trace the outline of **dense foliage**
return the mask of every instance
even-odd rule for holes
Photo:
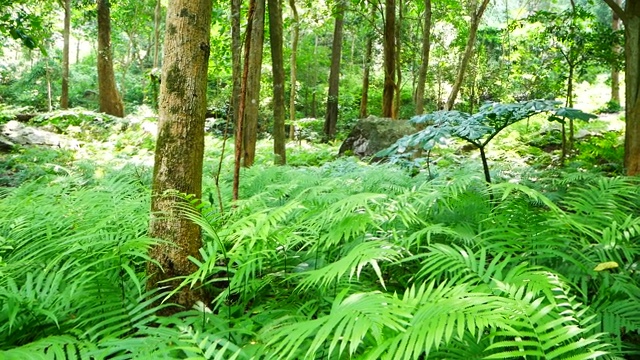
[[[218,209],[213,180],[205,178],[211,204],[186,197],[181,212],[201,225],[205,234],[198,271],[184,280],[184,286],[203,286],[216,297],[212,305],[160,319],[154,313],[164,293],[146,291],[144,269],[148,248],[155,240],[147,237],[150,171],[132,167],[102,173],[70,164],[66,173],[49,175],[2,192],[0,200],[0,282],[1,354],[6,359],[73,358],[188,358],[196,359],[257,358],[427,358],[611,358],[636,356],[640,315],[636,305],[640,292],[637,264],[640,225],[638,183],[632,179],[612,178],[581,172],[559,176],[558,172],[543,172],[532,186],[504,183],[485,187],[482,178],[464,166],[441,171],[432,181],[424,174],[414,176],[388,165],[366,165],[348,158],[313,167],[266,167],[262,164],[244,172],[243,200],[231,208],[227,174],[222,179],[223,215]]]

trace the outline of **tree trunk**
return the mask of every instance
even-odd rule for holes
[[[124,107],[120,96],[117,90],[113,65],[112,53],[110,35],[111,30],[110,19],[110,7],[109,0],[97,0],[98,32],[98,51],[97,62],[99,90],[99,111],[115,116],[120,117],[124,117]]]
[[[240,97],[242,73],[242,63],[241,59],[242,53],[240,15],[241,9],[241,0],[231,0],[231,38],[232,70],[232,77],[233,81],[232,86],[231,104],[233,115],[233,119],[235,126],[237,126],[239,117],[240,107]]]
[[[270,40],[272,60],[273,82],[273,102],[274,124],[273,132],[274,142],[274,160],[275,164],[280,165],[286,164],[286,150],[285,146],[286,142],[285,125],[285,100],[284,96],[285,84],[284,68],[283,49],[283,30],[281,0],[268,0],[269,12],[269,22]]]
[[[382,117],[392,117],[393,104],[395,85],[395,4],[395,0],[385,0],[384,38],[383,45],[383,58],[384,80],[382,106]]]
[[[401,100],[402,74],[401,51],[402,44],[401,35],[401,28],[403,20],[403,12],[404,6],[401,0],[398,6],[398,18],[396,22],[395,32],[396,30],[395,39],[396,46],[395,55],[396,75],[394,103],[393,105],[392,116],[393,119],[398,119],[400,110]]]
[[[418,80],[416,90],[416,115],[420,115],[424,113],[424,97],[426,82],[426,77],[429,63],[430,43],[431,24],[432,12],[431,0],[425,0],[424,26],[423,31],[421,62],[419,70]]]
[[[161,0],[157,0],[156,5],[154,11],[154,39],[153,68],[157,68],[159,66],[160,46],[160,32],[161,10]]]
[[[373,38],[372,34],[369,34],[367,40],[364,61],[363,68],[364,66],[360,108],[359,115],[360,119],[368,117],[368,99],[369,81],[372,58]],[[375,11],[372,11],[372,20],[375,15]]]
[[[61,88],[60,109],[68,109],[69,105],[69,78],[70,56],[70,35],[71,5],[71,0],[64,0],[64,19],[63,42],[62,65],[62,75]]]
[[[252,33],[248,63],[248,73],[246,89],[246,99],[244,112],[243,167],[251,167],[255,160],[259,112],[261,69],[263,53],[264,31],[265,0],[255,0],[256,4],[252,22],[246,26],[251,26]]]
[[[613,9],[623,22],[625,31],[625,120],[626,124],[625,131],[625,152],[624,163],[628,175],[633,176],[640,174],[640,1],[625,1],[625,9],[622,9],[616,0],[604,0]]]
[[[196,270],[196,266],[188,257],[200,258],[198,249],[202,246],[200,226],[182,217],[175,207],[180,200],[174,195],[167,195],[167,190],[174,190],[201,198],[202,172],[204,145],[204,124],[206,109],[206,88],[212,3],[208,0],[174,0],[169,2],[166,21],[167,27],[165,38],[158,126],[152,192],[150,235],[168,242],[155,245],[150,252],[150,256],[155,262],[148,262],[147,269],[150,278],[148,283],[151,288],[169,285],[174,288],[180,284],[180,277],[188,275]],[[201,291],[188,287],[184,287],[169,300],[188,308],[192,307],[197,300],[208,304],[206,297]],[[169,282],[164,282],[169,279],[176,279]]]
[[[611,69],[611,97],[610,101],[620,105],[620,73],[617,64],[613,63]],[[617,31],[620,29],[620,17],[613,11],[612,20],[612,30]],[[617,46],[615,44],[612,50],[615,54],[619,54],[620,50],[621,49]],[[621,4],[621,0],[615,0],[619,6]]]
[[[480,6],[473,9],[472,12],[471,24],[469,36],[458,70],[457,75],[447,102],[445,106],[445,110],[451,110],[454,104],[463,81],[466,69],[471,59],[473,52],[478,29],[484,12],[489,4],[489,0],[482,0]]]
[[[299,17],[296,6],[295,0],[288,0],[293,14],[293,26],[291,50],[290,67],[290,97],[289,102],[290,133],[289,135],[290,139],[294,139],[295,135],[295,130],[296,110],[295,103],[296,99],[297,73],[297,52],[299,37]]]
[[[334,139],[336,133],[338,113],[339,89],[340,64],[342,47],[344,15],[345,9],[345,4],[343,0],[339,0],[336,6],[334,34],[333,38],[331,64],[329,80],[329,88],[327,102],[327,111],[324,126],[324,140],[327,141]]]

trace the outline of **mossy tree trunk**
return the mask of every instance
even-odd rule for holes
[[[110,5],[109,0],[97,0],[98,36],[98,47],[97,66],[99,89],[99,111],[115,116],[120,117],[124,117],[124,107],[120,96],[117,90],[113,65],[111,42],[110,35],[111,31],[110,16]]]
[[[624,23],[625,51],[625,119],[626,123],[625,130],[625,149],[624,164],[628,175],[632,176],[640,174],[640,1],[634,0],[625,1],[624,9],[619,5],[616,0],[604,0],[614,11]]]
[[[285,86],[284,66],[283,45],[283,28],[281,0],[268,0],[269,12],[269,24],[273,79],[273,102],[274,126],[273,130],[274,144],[274,160],[275,164],[280,165],[286,164],[286,150],[285,146],[286,142],[285,125],[285,100],[284,96]]]
[[[416,89],[416,115],[420,115],[424,113],[424,98],[427,72],[429,63],[430,45],[431,22],[432,14],[432,9],[431,0],[424,0],[425,11],[424,14],[423,35],[422,42],[421,61]]]
[[[61,87],[60,108],[66,110],[69,106],[69,87],[70,47],[70,34],[71,28],[70,24],[71,16],[71,0],[64,0],[63,4],[64,8],[64,18],[63,41],[62,66],[62,76]]]
[[[152,248],[149,256],[159,264],[148,262],[149,286],[177,286],[181,280],[163,281],[192,273],[197,267],[187,258],[191,256],[198,258],[201,245],[201,232],[199,226],[181,217],[176,208],[179,198],[166,192],[172,190],[201,198],[203,156],[204,148],[204,125],[206,109],[206,88],[212,3],[208,0],[174,0],[169,2],[166,20],[167,30],[165,36],[159,111],[158,133],[153,176],[150,235],[168,241]],[[170,301],[190,308],[198,300],[207,301],[202,292],[185,286]]]
[[[251,26],[250,50],[248,61],[248,74],[246,88],[246,100],[244,104],[243,149],[243,166],[248,167],[252,166],[255,160],[258,127],[261,75],[262,60],[263,54],[264,32],[265,0],[255,0],[255,11],[253,14],[252,21],[246,26]]]
[[[324,140],[326,141],[334,139],[336,133],[338,114],[339,90],[340,68],[342,47],[344,18],[345,5],[344,0],[339,0],[336,5],[334,33],[332,47],[331,65],[329,79],[329,86],[327,102],[327,111],[324,126]]]

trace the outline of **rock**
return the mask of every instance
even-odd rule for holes
[[[370,116],[368,118],[359,120],[341,146],[339,152],[340,156],[348,152],[359,157],[364,157],[371,156],[395,143],[399,139],[404,136],[415,133],[417,130],[414,125],[405,120],[395,120]]]
[[[0,128],[0,134],[6,139],[15,144],[22,145],[39,145],[70,148],[77,148],[80,144],[76,141],[54,133],[36,128],[27,126],[17,121],[13,120],[8,122]]]

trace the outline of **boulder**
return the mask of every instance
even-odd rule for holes
[[[417,131],[416,127],[407,120],[394,120],[386,118],[378,118],[371,116],[367,118],[359,120],[351,131],[348,136],[342,144],[339,150],[340,155],[347,153],[361,157],[366,157],[371,156],[395,143],[399,139],[406,135],[412,134]]]
[[[73,148],[78,148],[78,142],[61,135],[55,133],[32,127],[26,126],[18,121],[12,120],[0,127],[0,133],[2,137],[12,143],[20,145],[40,145],[56,147]]]

